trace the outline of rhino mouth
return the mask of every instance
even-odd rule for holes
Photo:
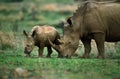
[[[25,57],[30,57],[30,55],[31,51],[24,50],[26,51],[24,51]]]
[[[25,57],[30,57],[30,54],[25,54]]]
[[[59,55],[58,58],[71,58],[71,56],[67,54],[65,55]]]
[[[71,56],[69,55],[64,55],[63,58],[71,58]]]

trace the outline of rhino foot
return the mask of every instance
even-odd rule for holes
[[[30,57],[30,54],[26,54],[25,57]]]
[[[44,56],[40,55],[38,57],[42,58]]]
[[[51,58],[51,56],[47,55],[46,58]]]
[[[85,54],[80,58],[90,58],[90,56]]]
[[[103,59],[106,58],[102,55],[98,55],[97,58],[99,59]]]

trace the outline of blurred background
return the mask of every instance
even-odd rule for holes
[[[22,49],[24,46],[24,42],[23,30],[30,32],[31,28],[36,25],[50,25],[56,28],[61,35],[62,33],[63,20],[64,20],[68,17],[72,15],[72,14],[77,8],[77,2],[76,4],[74,0],[40,0],[0,0],[0,52],[9,50],[10,51],[9,49]]]

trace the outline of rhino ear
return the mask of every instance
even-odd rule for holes
[[[71,27],[72,25],[72,23],[71,18],[70,16],[67,20],[67,22]]]
[[[26,36],[28,36],[28,33],[24,30],[23,29],[23,34]]]
[[[32,37],[34,37],[36,33],[35,29],[32,34]]]

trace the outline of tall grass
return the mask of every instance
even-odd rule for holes
[[[16,38],[15,37],[13,33],[14,32],[9,32],[9,34],[6,34],[2,32],[0,32],[0,38],[1,36],[0,41],[0,45],[1,43],[0,48],[1,50],[14,49],[15,49]]]

